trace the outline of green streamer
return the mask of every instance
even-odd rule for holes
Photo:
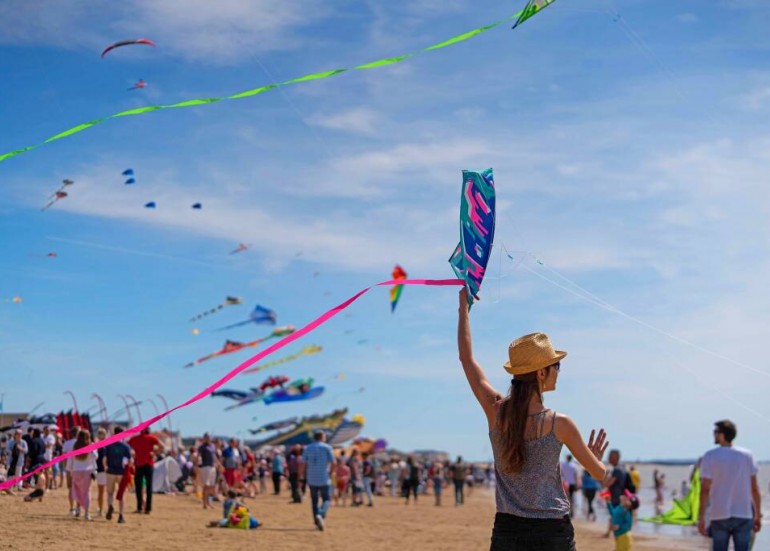
[[[461,34],[413,53],[379,60],[349,68],[339,69],[309,74],[278,83],[266,85],[225,97],[193,99],[171,104],[144,107],[122,111],[112,115],[81,124],[57,134],[38,144],[11,151],[0,155],[0,162],[32,150],[45,144],[68,137],[111,119],[129,116],[142,115],[157,110],[190,107],[204,105],[226,100],[235,100],[255,96],[279,87],[310,81],[329,78],[353,70],[367,70],[392,65],[406,60],[425,52],[429,52],[465,41],[482,33],[497,27],[512,20],[520,21],[521,16],[525,14],[524,10],[504,19]],[[528,18],[535,14],[529,13]]]

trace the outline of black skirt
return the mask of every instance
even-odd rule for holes
[[[560,519],[542,519],[526,518],[498,512],[495,517],[490,551],[575,551],[574,529],[568,515]]]

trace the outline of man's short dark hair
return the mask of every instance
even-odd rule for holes
[[[737,427],[732,421],[728,420],[720,420],[715,423],[716,430],[724,435],[726,441],[730,443],[734,440],[737,435]]]
[[[319,430],[317,430],[314,434],[314,440],[317,441],[321,441],[325,437],[325,433],[323,431]]]

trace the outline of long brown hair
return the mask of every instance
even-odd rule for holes
[[[542,402],[542,395],[537,376],[537,371],[517,376],[513,379],[509,395],[504,399],[498,413],[498,424],[502,453],[500,469],[504,472],[510,474],[515,474],[521,471],[527,459],[525,440],[527,425],[529,404],[533,395],[537,395],[538,399]],[[546,370],[546,377],[550,372],[550,365]]]
[[[76,441],[73,447],[73,451],[87,446],[91,444],[91,436],[89,431],[86,430],[82,430],[78,433]],[[75,455],[75,459],[81,460],[87,460],[89,453]]]

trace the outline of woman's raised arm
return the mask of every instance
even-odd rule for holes
[[[470,327],[468,302],[465,287],[459,292],[458,331],[458,346],[459,358],[463,367],[466,377],[475,396],[481,405],[487,417],[490,429],[494,426],[496,417],[495,403],[501,399],[500,395],[491,385],[483,369],[478,363],[473,356],[471,331]]]

